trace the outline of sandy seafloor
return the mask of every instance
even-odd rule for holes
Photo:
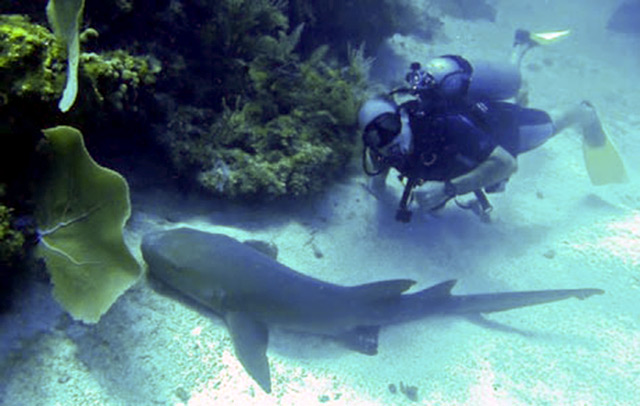
[[[320,405],[637,405],[640,401],[640,173],[640,98],[637,84],[640,77],[640,39],[608,32],[603,28],[615,2],[502,1],[496,23],[446,20],[446,37],[428,47],[411,38],[394,37],[396,47],[419,58],[446,53],[488,58],[507,56],[515,27],[537,30],[573,28],[572,36],[562,42],[532,52],[525,61],[524,74],[530,85],[530,105],[553,112],[586,98],[595,104],[608,132],[626,161],[630,183],[601,187],[591,186],[583,164],[579,135],[570,130],[519,159],[519,170],[512,178],[505,193],[490,197],[495,208],[491,225],[450,204],[437,218],[418,211],[409,225],[394,222],[395,204],[380,204],[363,186],[367,180],[357,170],[316,201],[260,210],[225,208],[132,181],[134,211],[126,235],[137,256],[141,235],[152,228],[186,225],[246,238],[258,238],[277,243],[283,264],[330,282],[350,285],[391,278],[413,278],[419,289],[452,278],[460,280],[453,293],[592,287],[604,289],[607,293],[584,301],[572,300],[489,315],[488,319],[522,330],[523,334],[490,329],[459,318],[436,318],[382,328],[378,356],[371,357],[348,351],[326,338],[273,331],[268,352],[272,371],[273,393],[267,396],[248,376],[233,355],[229,335],[220,319],[208,317],[150,289],[144,280],[123,295],[97,325],[74,324],[52,303],[46,286],[37,285],[26,291],[18,310],[0,320],[4,357],[0,362],[0,404],[5,405]],[[389,390],[389,384],[417,386],[417,403]],[[6,346],[16,350],[6,357]]]

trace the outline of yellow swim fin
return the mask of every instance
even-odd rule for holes
[[[539,45],[545,45],[556,41],[564,38],[570,34],[571,30],[567,29],[568,30],[554,31],[550,32],[530,33],[530,39]]]
[[[604,144],[599,146],[590,146],[587,142],[583,142],[583,154],[586,167],[592,184],[595,185],[603,185],[617,183],[625,183],[628,179],[622,159],[614,146],[606,137]]]
[[[587,102],[583,102],[582,106],[590,113],[587,120],[581,123],[583,132],[583,155],[586,167],[592,184],[597,185],[603,185],[615,183],[622,183],[628,180],[624,164],[615,146],[611,143],[603,129],[595,110],[591,104]]]
[[[532,48],[542,45],[547,45],[565,37],[570,34],[570,30],[532,33],[527,30],[521,29],[517,29],[514,36],[513,51],[511,57],[511,62],[519,66],[525,54]]]

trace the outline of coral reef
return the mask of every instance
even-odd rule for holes
[[[30,23],[26,17],[18,15],[0,15],[0,101],[3,106],[11,103],[13,98],[36,99],[48,101],[56,98],[62,89],[64,79],[54,67],[54,61],[62,57],[60,49],[51,45],[54,41],[54,36],[46,27]]]
[[[25,245],[26,238],[24,232],[15,227],[16,222],[13,209],[0,202],[0,314],[11,304],[8,298],[12,288],[12,284],[17,275],[21,262],[25,256]],[[4,199],[5,195],[5,185],[0,184],[0,201]]]
[[[95,101],[104,106],[105,105],[117,111],[138,109],[136,102],[140,88],[150,88],[156,81],[157,76],[161,70],[161,65],[156,59],[146,56],[134,56],[123,50],[115,50],[99,54],[93,53],[86,53],[82,55],[82,70],[90,84]]]
[[[29,22],[28,18],[20,15],[0,15],[0,103],[4,106],[18,101],[13,99],[21,99],[41,104],[41,108],[57,99],[63,91],[65,77],[64,70],[65,51],[54,39],[54,35],[45,27]],[[132,99],[137,88],[153,84],[160,69],[159,63],[148,56],[135,56],[121,50],[101,54],[91,53],[82,54],[80,60],[81,81],[90,83],[89,90],[80,86],[80,91],[85,99],[93,99],[99,103],[110,102],[116,110],[121,108],[127,98]]]
[[[262,200],[288,196],[303,196],[322,190],[345,166],[355,145],[354,129],[357,111],[366,76],[366,68],[362,54],[354,51],[348,65],[328,61],[326,47],[321,47],[302,61],[295,50],[305,32],[302,24],[291,30],[282,3],[263,0],[222,1],[213,6],[210,19],[202,28],[203,54],[199,62],[190,63],[188,70],[203,73],[189,84],[199,86],[176,96],[179,101],[188,93],[190,104],[167,109],[172,112],[169,125],[161,137],[175,166],[183,173],[191,174],[198,184],[214,194],[234,199]]]
[[[432,37],[441,28],[442,22],[423,11],[409,0],[371,0],[331,1],[320,2],[307,0],[289,0],[288,5],[288,10],[291,21],[294,25],[304,23],[307,34],[302,38],[300,48],[303,54],[309,54],[317,47],[325,44],[338,48],[339,53],[346,56],[346,44],[358,45],[365,44],[373,54],[384,39],[396,33],[405,34],[416,34],[426,38]]]
[[[25,238],[21,232],[12,227],[12,210],[7,206],[0,204],[0,268],[5,269],[6,266],[11,264],[19,258],[23,253],[23,249]],[[4,277],[0,271],[0,277]],[[0,189],[3,187],[0,184]]]
[[[292,51],[299,30],[287,36],[261,38],[263,53],[248,63],[248,76],[255,98],[242,98],[239,94],[228,106],[225,100],[221,114],[190,107],[179,107],[171,122],[165,139],[176,166],[194,171],[198,183],[215,194],[236,199],[262,200],[286,196],[303,196],[322,190],[330,180],[343,170],[355,145],[354,129],[359,100],[359,91],[364,87],[365,70],[360,53],[354,51],[350,66],[344,70],[330,66],[322,61],[327,48],[321,48],[305,62],[298,62]]]
[[[29,211],[22,207],[28,200],[29,190],[38,161],[36,146],[41,137],[40,130],[60,121],[56,105],[63,90],[65,79],[65,50],[48,29],[41,25],[30,22],[27,17],[19,15],[0,15],[0,182],[6,184],[8,191],[7,201],[21,212]],[[100,126],[105,133],[119,133],[103,123],[113,123],[116,115],[131,117],[137,111],[141,97],[154,83],[159,71],[159,65],[151,57],[135,56],[121,50],[101,53],[85,53],[81,55],[79,101],[66,120],[78,123],[90,129]]]
[[[180,176],[218,195],[229,198],[269,199],[282,196],[301,196],[320,190],[337,174],[342,172],[355,146],[355,117],[365,82],[366,68],[362,51],[359,58],[350,58],[348,43],[355,46],[366,41],[370,50],[386,35],[396,31],[429,31],[437,26],[437,21],[414,16],[406,0],[331,2],[324,8],[307,1],[241,0],[204,1],[196,0],[159,1],[141,0],[86,4],[85,19],[101,36],[82,50],[98,45],[115,50],[99,53],[84,52],[80,60],[78,99],[69,119],[92,135],[87,144],[104,161],[107,154],[119,157],[143,153],[134,150],[141,137],[127,137],[131,125],[137,126],[137,134],[154,134],[143,127],[154,127],[157,140],[146,139],[146,148],[159,140]],[[21,70],[9,70],[0,92],[5,94],[13,117],[20,116],[25,111],[41,111],[40,128],[52,125],[56,113],[52,108],[62,92],[65,74],[64,50],[48,30],[21,17],[13,17],[30,29],[38,29],[44,39],[36,42],[39,53],[30,60],[30,99],[25,99],[7,88],[21,81]],[[132,57],[124,48],[155,57]],[[16,67],[26,62],[19,58],[7,66]],[[143,90],[151,86],[155,88],[155,98]],[[122,134],[122,140],[109,138],[114,134]],[[119,125],[127,131],[112,130]],[[21,133],[13,128],[6,133]],[[154,106],[158,100],[164,109]],[[11,11],[21,11],[13,5]]]

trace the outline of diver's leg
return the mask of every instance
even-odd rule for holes
[[[494,101],[511,99],[515,99],[517,104],[523,106],[527,104],[528,94],[526,82],[522,81],[522,76],[520,70],[523,57],[529,50],[538,45],[538,42],[534,41],[528,31],[522,30],[517,30],[516,32],[510,61],[506,60],[497,61],[478,59],[468,60],[473,68],[472,79],[469,85],[468,94],[471,100],[486,101]]]
[[[564,110],[559,113],[552,118],[554,124],[555,130],[555,135],[563,131],[568,128],[583,122],[588,117],[589,113],[587,106],[588,102],[582,102],[578,104]]]
[[[515,31],[513,50],[511,57],[511,62],[519,67],[520,67],[523,58],[529,50],[539,45],[548,44],[552,43],[565,37],[570,34],[570,30],[566,30],[547,32],[532,33],[526,30],[520,29]]]
[[[520,71],[524,56],[533,48],[543,44],[551,43],[568,35],[570,31],[568,30],[552,32],[532,33],[526,30],[519,29],[515,32],[512,52],[510,60],[512,65],[519,71]],[[515,99],[517,104],[521,106],[528,106],[528,89],[527,82],[523,81],[521,88]]]
[[[530,32],[522,29],[517,29],[515,33],[514,38],[513,48],[510,60],[512,64],[514,64],[519,70],[521,67],[522,60],[529,50],[538,45],[538,43],[532,40]]]
[[[510,60],[511,64],[520,74],[523,57],[532,49],[539,44],[532,40],[529,31],[519,29],[515,31],[513,47]],[[516,96],[515,97],[515,103],[526,108],[529,102],[529,88],[527,80],[522,80]]]
[[[515,154],[518,155],[534,149],[542,145],[556,134],[554,122],[546,112],[541,110],[528,108],[522,108],[517,111],[517,121],[518,125],[517,132],[517,145],[515,148]]]
[[[561,132],[565,129],[576,125],[582,132],[586,142],[594,146],[602,145],[606,141],[606,136],[602,127],[600,120],[594,107],[589,101],[583,101],[578,104],[571,107],[563,111],[557,116],[553,118],[556,134]]]

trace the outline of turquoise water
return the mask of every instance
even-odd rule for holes
[[[224,322],[152,289],[144,278],[121,297],[96,325],[73,322],[51,297],[50,286],[39,278],[25,282],[24,293],[12,312],[1,316],[0,405],[216,405],[239,404],[272,405],[330,404],[339,405],[635,405],[640,397],[640,312],[637,302],[640,291],[640,190],[638,183],[640,140],[638,136],[640,96],[634,92],[639,70],[638,39],[603,29],[616,2],[503,1],[492,2],[498,11],[496,21],[466,21],[444,16],[445,34],[429,43],[416,37],[394,36],[390,42],[411,59],[456,52],[471,57],[508,57],[512,32],[519,27],[544,30],[572,28],[572,35],[559,43],[536,49],[526,58],[522,72],[528,83],[530,104],[553,113],[587,98],[596,106],[608,134],[625,161],[630,181],[624,184],[596,187],[591,185],[584,166],[579,133],[571,129],[518,159],[519,168],[504,193],[490,197],[494,208],[490,224],[451,204],[436,216],[417,210],[410,225],[394,222],[395,202],[388,204],[376,200],[366,189],[367,178],[358,171],[344,179],[316,200],[277,208],[242,208],[217,204],[151,187],[132,188],[133,213],[126,230],[127,244],[140,260],[139,240],[147,231],[186,225],[243,239],[256,238],[277,244],[279,261],[301,272],[336,284],[351,285],[386,279],[409,278],[417,281],[414,291],[450,279],[459,279],[454,294],[543,289],[600,288],[607,293],[581,301],[575,299],[486,316],[505,328],[491,328],[463,318],[447,317],[433,318],[382,328],[378,356],[370,357],[346,350],[328,338],[278,331],[271,334],[268,352],[272,376],[272,394],[265,394],[238,363]],[[389,185],[399,198],[402,186],[390,175]],[[400,388],[416,387],[414,400]]]

